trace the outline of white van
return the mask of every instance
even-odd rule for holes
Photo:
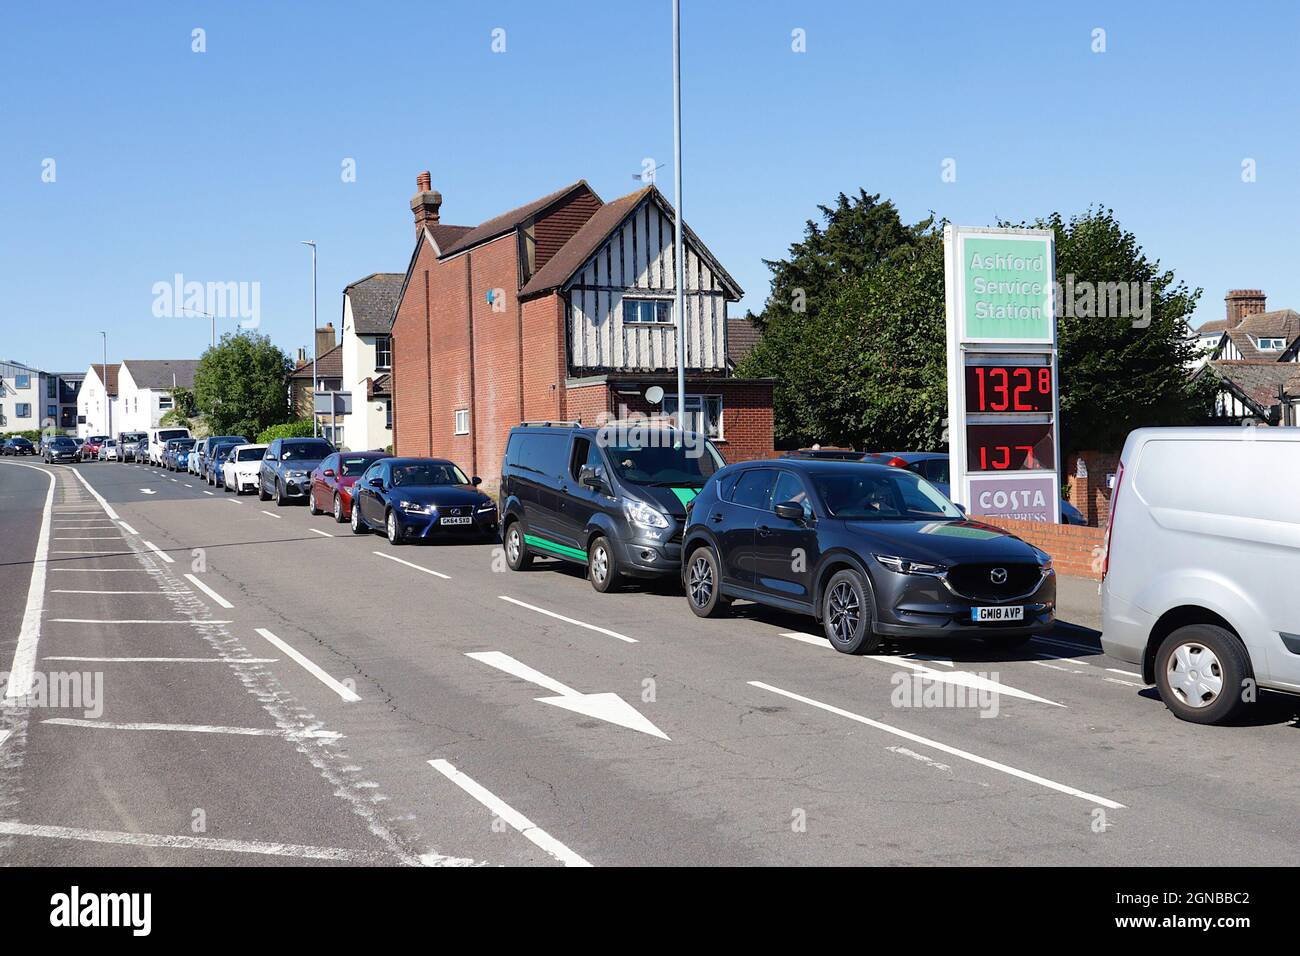
[[[185,427],[157,427],[149,430],[148,449],[148,463],[161,466],[162,462],[161,458],[166,442],[173,439],[192,437],[189,429]]]
[[[1288,427],[1139,428],[1127,437],[1113,492],[1103,568],[1103,649],[1109,655],[1140,666],[1145,680],[1156,685],[1167,707],[1179,718],[1199,723],[1227,722],[1255,700],[1258,687],[1300,695],[1300,428]]]

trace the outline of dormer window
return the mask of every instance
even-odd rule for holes
[[[1264,338],[1262,337],[1257,340],[1259,351],[1280,351],[1286,348],[1286,339],[1279,337],[1272,337]]]

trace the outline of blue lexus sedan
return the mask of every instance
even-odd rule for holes
[[[470,478],[453,462],[443,459],[421,458],[386,458],[373,463],[354,485],[351,528],[355,535],[382,528],[391,544],[449,536],[490,538],[495,536],[498,523],[497,507],[494,501],[477,488],[482,480],[477,476]]]

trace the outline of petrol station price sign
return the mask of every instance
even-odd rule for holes
[[[947,225],[944,232],[951,496],[973,516],[998,516],[1055,523],[1060,521],[1059,443],[1058,439],[1059,401],[1054,290],[1055,284],[1054,235],[1046,230],[980,228]]]

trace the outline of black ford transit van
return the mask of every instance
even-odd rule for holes
[[[594,589],[607,593],[625,578],[680,574],[681,544],[689,506],[711,475],[726,464],[717,450],[704,436],[649,421],[630,421],[585,428],[579,423],[525,423],[511,429],[501,478],[499,508],[507,563],[514,571],[528,568],[534,556],[546,556],[585,565]]]

